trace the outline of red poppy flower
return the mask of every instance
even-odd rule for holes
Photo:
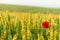
[[[42,26],[45,28],[49,28],[50,27],[50,23],[46,21],[42,23]]]

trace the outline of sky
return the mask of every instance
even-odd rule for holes
[[[0,0],[0,4],[12,4],[17,5],[21,5],[34,6],[43,7],[56,8],[60,8],[60,0]]]

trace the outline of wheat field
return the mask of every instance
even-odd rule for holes
[[[43,13],[37,13],[23,12],[17,12],[15,11],[11,12],[7,10],[5,12],[1,11],[0,12],[0,40],[60,40],[60,13],[56,14],[50,13],[45,14]],[[46,21],[50,22],[51,26],[48,28],[43,28],[42,26],[42,22],[43,22]]]

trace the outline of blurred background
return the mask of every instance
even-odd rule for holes
[[[0,4],[12,4],[17,5],[21,5],[34,6],[43,7],[56,8],[60,8],[60,0],[0,0]]]

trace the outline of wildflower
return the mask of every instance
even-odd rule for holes
[[[43,22],[42,25],[44,28],[49,28],[50,27],[50,23],[46,21],[47,22]]]

